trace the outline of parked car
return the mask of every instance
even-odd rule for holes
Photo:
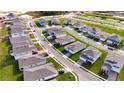
[[[60,75],[64,74],[65,71],[64,70],[60,70],[58,72]]]

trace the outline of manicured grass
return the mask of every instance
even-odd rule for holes
[[[57,47],[58,50],[62,52],[64,50],[64,46],[59,46],[61,47]]]
[[[52,62],[54,65],[56,69],[64,68],[56,62],[53,58],[48,58],[47,60],[47,64],[48,63]]]
[[[124,21],[124,18],[114,17],[116,16],[110,16],[98,13],[84,13],[86,14],[81,15],[86,17],[90,16],[99,17],[103,19],[112,19],[117,20]]]
[[[0,29],[0,37],[8,35],[9,31],[6,29]]]
[[[0,80],[3,81],[18,81],[16,80],[22,81],[23,79],[22,71],[21,73],[18,68],[18,64],[17,61],[15,61],[13,57],[10,56],[10,52],[11,46],[9,42],[2,42],[4,43],[0,43]]]
[[[36,20],[34,22],[38,27],[42,27],[39,22],[40,21]]]
[[[37,42],[37,40],[32,40],[32,42]]]
[[[38,44],[34,44],[39,51],[44,49],[37,43]]]
[[[75,81],[75,77],[69,72],[66,73],[62,75],[57,76],[56,79],[59,81]]]
[[[80,55],[82,51],[80,51],[75,54],[69,57],[71,59],[76,62],[79,60]]]
[[[117,79],[119,81],[124,81],[124,66],[121,70],[119,75]]]

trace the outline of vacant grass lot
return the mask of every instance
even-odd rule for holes
[[[116,16],[108,16],[103,14],[97,13],[84,13],[86,14],[81,15],[86,17],[90,16],[99,17],[103,19],[112,19],[117,20],[124,21],[124,18],[114,17]]]
[[[75,81],[75,77],[69,72],[66,73],[62,75],[57,76],[56,79],[59,81]]]
[[[121,70],[121,71],[117,79],[119,81],[124,81],[124,66]]]
[[[4,43],[0,43],[0,80],[3,81],[15,81],[19,80],[20,81],[21,80],[22,82],[23,78],[22,72],[19,71],[18,66],[17,60],[16,62],[13,57],[10,56],[10,52],[11,46],[9,42],[2,42]]]

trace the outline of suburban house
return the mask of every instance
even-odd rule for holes
[[[65,47],[65,51],[66,49],[67,53],[71,55],[76,53],[80,51],[85,48],[86,48],[86,45],[85,44],[78,41],[75,42],[70,44],[66,46]]]
[[[73,37],[69,36],[65,36],[60,38],[55,39],[56,44],[63,45],[76,41],[75,40]]]
[[[91,27],[85,26],[81,28],[79,28],[79,30],[80,32],[85,33],[87,33],[90,29],[91,31]]]
[[[50,28],[46,29],[46,33],[48,34],[47,38],[52,39],[60,38],[66,36],[66,32],[61,28],[51,27],[53,28]]]
[[[111,35],[109,38],[108,36],[107,43],[108,45],[113,46],[117,46],[115,47],[119,46],[122,41],[122,37],[121,37],[118,35],[115,34]]]
[[[124,60],[123,56],[111,53],[108,53],[108,54],[101,68],[101,72],[106,75],[108,76],[108,80],[112,80],[111,81],[117,80],[116,79],[122,68],[124,64]]]
[[[23,36],[19,37],[13,37],[15,38],[10,37],[10,42],[12,45],[13,46],[17,47],[22,46],[29,45],[27,44],[33,45],[33,43],[30,39],[30,37],[26,36]]]
[[[95,36],[95,38],[102,42],[106,41],[110,35],[109,33],[103,32],[98,32]]]
[[[82,23],[78,24],[75,24],[74,27],[76,29],[80,29],[84,27],[84,24],[80,24]]]
[[[64,25],[68,26],[69,25],[74,25],[74,20],[68,19],[70,20],[66,20],[64,23]]]
[[[53,18],[52,20],[51,18],[51,24],[54,25],[59,25],[60,24],[59,19],[57,19]]]
[[[27,68],[33,67],[45,64],[46,62],[46,58],[41,57],[43,56],[37,55],[34,55],[24,58],[18,60],[18,63],[20,71],[22,71]]]
[[[46,26],[48,23],[48,21],[42,18],[38,20],[40,21],[39,22],[41,26]]]
[[[37,48],[33,45],[27,45],[18,47],[14,46],[12,47],[12,51],[11,55],[14,56],[15,60],[19,60],[18,59],[26,57],[31,56],[38,53],[38,52]]]
[[[92,27],[94,28],[89,29],[87,33],[88,36],[91,37],[95,37],[95,36],[99,31],[100,33],[100,29],[96,28]]]
[[[26,31],[26,27],[24,26],[25,25],[19,22],[15,22],[17,23],[12,23],[14,24],[10,26],[11,32],[11,37],[17,37],[22,36],[26,36],[25,29]]]
[[[90,46],[88,47],[84,50],[81,52],[80,59],[83,63],[94,64],[95,63],[97,59],[101,57],[101,52],[95,48]]]
[[[53,64],[52,63],[48,63],[48,64],[38,66],[29,68],[24,70],[23,72],[24,76],[24,81],[41,81],[48,80],[54,78],[58,75],[58,73]]]

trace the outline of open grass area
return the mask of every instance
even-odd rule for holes
[[[36,20],[34,22],[38,27],[42,27],[39,22],[40,21]]]
[[[121,18],[113,16],[106,15],[99,13],[86,13],[81,15],[86,17],[91,16],[98,17],[104,19],[112,19],[117,20],[124,21],[124,18]]]
[[[9,42],[4,42],[0,43],[0,81],[22,81],[23,79],[22,71],[21,73],[18,68],[18,64],[16,60],[15,62],[15,60],[12,56],[11,58],[10,52],[11,46]]]
[[[124,81],[124,66],[121,70],[119,75],[117,79],[119,81]]]
[[[75,81],[75,77],[69,72],[66,73],[62,75],[57,76],[56,79],[59,81]]]
[[[37,43],[38,44],[34,44],[39,51],[44,49]]]
[[[71,59],[76,62],[79,60],[80,55],[82,51],[82,50],[73,55],[69,57]]]
[[[31,41],[33,42],[37,42],[37,40],[35,39],[33,40]]]
[[[0,29],[0,37],[5,36],[7,36],[9,32],[7,29]]]
[[[57,63],[54,59],[50,57],[50,58],[47,59],[47,63],[51,63],[50,62],[54,64],[55,68],[57,69],[64,68],[62,66]]]

